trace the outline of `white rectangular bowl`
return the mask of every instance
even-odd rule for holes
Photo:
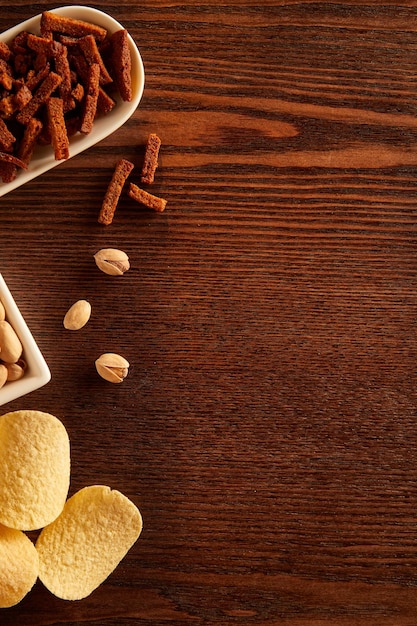
[[[96,144],[114,132],[130,118],[137,108],[142,96],[144,87],[144,72],[143,63],[138,49],[132,37],[128,35],[132,64],[131,76],[133,97],[130,102],[123,101],[120,97],[116,95],[116,106],[108,114],[97,116],[92,131],[87,136],[79,133],[70,138],[70,157],[74,156]],[[19,171],[15,180],[9,183],[0,183],[0,197],[4,195],[63,162],[55,160],[52,146],[37,146],[27,170]],[[49,10],[58,14],[96,24],[104,28],[111,34],[124,27],[112,17],[101,11],[90,7],[74,5],[61,7]],[[10,43],[14,37],[24,30],[39,35],[41,13],[0,34],[0,41]]]
[[[24,375],[20,380],[8,382],[0,389],[0,406],[12,401],[38,389],[48,383],[51,377],[50,371],[41,352],[34,339],[17,305],[12,296],[2,275],[0,273],[0,300],[4,306],[6,313],[6,318],[13,327],[21,342],[23,347],[23,352],[22,356],[27,364],[27,368]]]

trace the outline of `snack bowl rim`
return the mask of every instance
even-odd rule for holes
[[[92,132],[86,135],[79,133],[70,138],[69,153],[69,158],[73,157],[95,145],[113,133],[125,123],[137,109],[143,94],[145,78],[143,62],[138,47],[129,32],[127,30],[132,62],[132,84],[133,96],[130,102],[123,101],[118,95],[116,99],[116,105],[112,111],[96,118]],[[15,180],[4,184],[0,179],[0,197],[19,187],[68,160],[55,160],[52,146],[37,146],[27,169],[19,171]],[[98,24],[106,29],[110,34],[125,27],[110,15],[93,7],[77,5],[68,5],[46,10],[63,16]],[[23,30],[38,33],[42,12],[0,33],[0,41],[7,43]]]
[[[4,386],[0,388],[0,406],[24,396],[40,388],[48,383],[51,378],[50,370],[10,291],[1,273],[0,274],[0,301],[4,306],[6,313],[6,318],[12,326],[21,341],[23,348],[23,357],[27,364],[27,368],[23,377],[16,381],[7,382]]]

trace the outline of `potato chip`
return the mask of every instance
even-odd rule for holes
[[[68,435],[62,422],[51,414],[32,410],[23,410],[7,413],[0,417],[0,523],[19,530],[32,530],[39,529],[53,521],[62,512],[68,492],[70,476],[70,448]]]
[[[77,600],[87,597],[109,576],[138,538],[142,529],[142,519],[139,510],[129,499],[118,491],[99,485],[93,485],[80,490],[68,500],[61,515],[51,524],[42,530],[36,543],[39,556],[39,577],[48,590],[59,598],[69,600]]]
[[[8,528],[0,524],[0,608],[7,608],[13,606],[22,600],[31,589],[37,580],[39,568],[39,562],[37,550],[32,542],[22,531]]]

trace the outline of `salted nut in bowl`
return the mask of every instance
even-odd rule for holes
[[[36,390],[48,383],[51,377],[49,368],[18,307],[2,275],[0,273],[0,406]]]

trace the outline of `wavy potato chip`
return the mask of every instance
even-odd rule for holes
[[[8,528],[0,524],[0,608],[7,608],[13,606],[22,600],[31,589],[37,580],[39,567],[39,563],[38,554],[33,543],[22,531]]]
[[[67,501],[61,515],[51,524],[42,530],[35,545],[39,555],[39,578],[51,593],[62,599],[77,600],[87,597],[93,591],[110,575],[138,538],[142,529],[142,517],[136,506],[120,492],[101,485],[93,485],[80,490]]]
[[[7,413],[0,417],[0,522],[8,527],[26,531],[39,529],[55,520],[63,509],[68,493],[70,477],[70,446],[67,432],[61,421],[51,414],[32,410],[23,410]]]

